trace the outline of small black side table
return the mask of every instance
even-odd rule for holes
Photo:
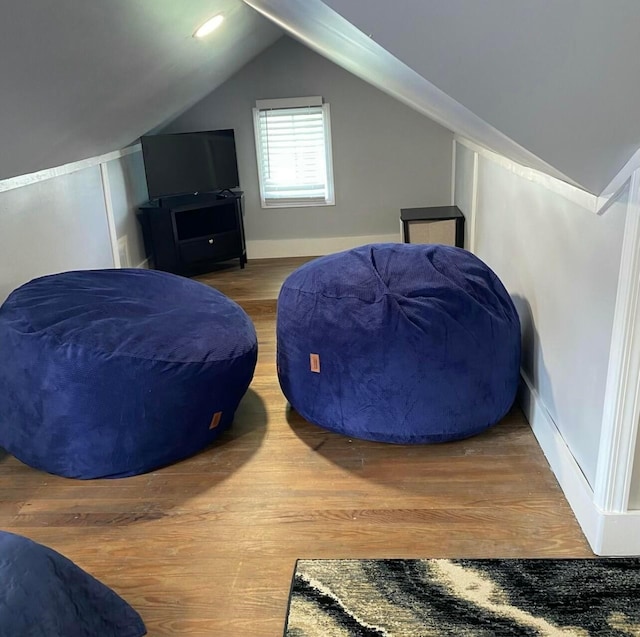
[[[464,248],[464,229],[465,217],[457,206],[439,206],[435,207],[412,208],[402,209],[400,217],[402,223],[404,243],[442,243]]]

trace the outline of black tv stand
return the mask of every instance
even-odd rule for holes
[[[236,258],[240,259],[240,267],[244,269],[246,262],[246,246],[243,222],[243,192],[228,191],[212,192],[161,198],[147,203],[139,207],[138,218],[142,226],[145,248],[152,268],[187,276],[210,271],[215,263]]]

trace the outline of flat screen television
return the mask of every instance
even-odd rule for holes
[[[221,130],[142,136],[141,140],[147,185],[150,199],[154,199],[176,195],[218,191],[235,188],[239,186],[234,132],[232,128]]]

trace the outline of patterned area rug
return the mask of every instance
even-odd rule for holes
[[[491,560],[298,560],[290,596],[285,637],[428,637],[432,636],[481,637],[510,636],[552,637],[625,636],[640,637],[640,559],[618,559],[562,560],[537,559]]]

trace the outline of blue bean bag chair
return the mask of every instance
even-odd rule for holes
[[[152,270],[123,269],[68,272],[35,279],[14,291],[0,309],[0,445],[27,465],[63,476],[78,478],[121,477],[142,473],[187,457],[209,444],[231,424],[236,408],[251,382],[257,358],[257,341],[254,327],[246,313],[235,303],[213,288],[185,278]]]
[[[433,443],[459,439],[480,433],[506,415],[514,400],[519,380],[520,344],[519,319],[511,299],[496,275],[473,254],[458,248],[439,245],[395,244],[368,245],[311,261],[293,272],[286,280],[279,295],[277,313],[277,354],[279,379],[283,391],[293,408],[309,421],[330,430],[353,437],[393,443]]]
[[[136,611],[114,592],[75,565],[61,554],[21,536],[0,531],[0,637],[140,637],[146,634],[144,623]]]

